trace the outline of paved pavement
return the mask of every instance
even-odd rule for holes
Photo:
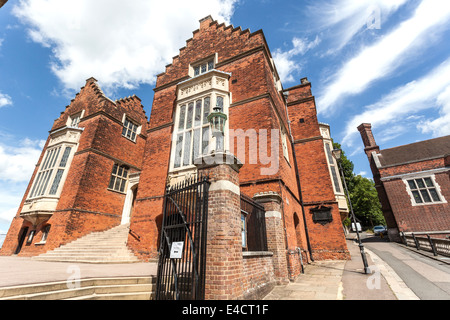
[[[346,242],[352,258],[350,261],[328,261],[314,262],[305,266],[305,274],[301,275],[296,281],[285,286],[276,287],[269,295],[265,297],[265,300],[417,300],[419,299],[397,274],[394,270],[390,267],[373,252],[371,250],[365,249],[367,260],[372,273],[370,274],[364,274],[364,268],[359,247],[352,239],[352,234]]]
[[[110,264],[90,264],[37,261],[30,258],[20,257],[0,256],[0,288],[5,287],[30,284],[61,281],[66,281],[76,276],[84,279],[91,278],[147,276],[156,275],[157,271],[157,263],[151,263]]]
[[[412,268],[418,268],[425,269],[426,261],[413,262],[413,258],[403,260],[400,270],[390,262],[399,272],[394,271],[387,263],[389,256],[399,257],[399,253],[393,252],[394,248],[387,243],[374,244],[365,243],[365,249],[369,266],[372,274],[363,274],[363,263],[358,245],[351,238],[351,233],[347,243],[352,259],[348,261],[320,261],[305,265],[305,272],[296,281],[284,286],[277,286],[264,300],[411,300],[426,299],[422,292],[428,290],[426,294],[437,294],[439,289],[444,292],[449,292],[450,282],[444,276],[449,277],[450,273],[446,273],[448,265],[437,268],[443,268],[436,271],[436,267],[430,269],[429,274],[424,276],[431,282],[436,280],[439,287],[430,289],[429,283],[418,287],[418,277],[416,276],[406,284],[402,279],[410,279],[401,273],[408,271],[407,264]],[[145,276],[156,275],[157,269],[157,263],[107,264],[79,264],[39,261],[21,257],[0,257],[0,288],[19,285],[59,281],[65,281],[71,277],[76,276],[87,278],[128,276]],[[431,256],[423,259],[431,260]]]

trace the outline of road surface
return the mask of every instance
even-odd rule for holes
[[[406,248],[396,243],[389,242],[374,236],[363,233],[361,237],[363,243],[366,248],[374,253],[390,266],[413,292],[420,300],[450,300],[450,265],[422,255],[412,250]]]

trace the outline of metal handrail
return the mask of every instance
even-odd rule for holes
[[[410,236],[403,233],[402,234],[403,243],[407,246],[411,246],[414,247],[418,250],[429,251],[427,252],[432,252],[434,256],[441,255],[450,257],[450,240],[445,239],[433,238],[428,234],[424,237],[417,236],[413,232]]]

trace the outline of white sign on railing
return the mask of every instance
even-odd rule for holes
[[[173,242],[171,247],[170,258],[171,259],[181,259],[182,257],[183,250],[184,246],[184,242]]]

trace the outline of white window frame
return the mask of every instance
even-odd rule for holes
[[[213,111],[213,105],[217,101],[217,96],[210,93],[208,93],[178,104],[177,108],[175,126],[172,153],[171,170],[180,170],[194,167],[194,161],[195,161],[193,153],[194,145],[194,132],[198,130],[200,133],[198,149],[199,148],[197,156],[209,154],[211,147],[212,135],[210,125],[206,117]],[[200,123],[195,126],[195,118],[198,102],[198,101],[202,101],[200,113],[201,113]],[[187,127],[188,113],[189,106],[193,104],[192,117],[192,124],[190,128]],[[189,164],[185,165],[185,157],[186,147],[189,147],[189,160]],[[184,124],[183,129],[180,128],[181,122],[181,117],[183,108],[184,106]],[[210,109],[208,114],[205,113],[205,101],[209,100],[209,107]],[[176,163],[178,158],[176,154],[181,147],[180,166]],[[186,144],[186,137],[188,133],[191,141],[189,146]],[[183,133],[182,144],[179,143],[179,136]],[[207,129],[207,138],[204,137],[205,129]],[[205,148],[204,143],[208,141],[207,147]]]
[[[69,168],[76,150],[76,145],[67,143],[62,143],[47,148],[42,162],[34,180],[32,186],[28,195],[28,199],[38,199],[44,197],[59,197]]]
[[[214,112],[218,97],[223,98],[222,112],[227,115],[229,114],[229,107],[231,103],[231,95],[228,84],[231,74],[218,70],[213,70],[194,78],[180,82],[178,85],[177,94],[178,98],[174,114],[174,122],[172,138],[172,147],[171,151],[169,172],[171,176],[176,175],[184,175],[191,171],[195,171],[196,167],[194,164],[195,159],[192,159],[192,154],[190,156],[190,165],[185,165],[175,166],[176,159],[176,153],[180,151],[179,133],[185,134],[189,129],[194,135],[194,129],[184,127],[184,130],[180,130],[180,121],[181,107],[184,105],[189,106],[189,103],[194,103],[194,118],[195,114],[196,101],[210,96],[210,108],[209,113]],[[209,127],[209,136],[207,152],[203,150],[203,132],[201,132],[200,141],[201,150],[199,150],[198,157],[202,154],[208,154],[215,150],[218,143],[223,144],[223,150],[228,152],[230,143],[229,134],[229,121],[225,122],[223,141],[217,141],[218,139],[213,136],[209,122],[204,121],[206,116],[202,108],[201,126],[194,126],[196,129]],[[181,149],[181,159],[184,160],[184,154],[187,147],[184,146],[185,140],[185,135],[183,135]],[[191,137],[191,143],[188,150],[192,153],[194,141],[193,137]]]
[[[215,67],[218,62],[218,55],[217,53],[213,55],[189,65],[189,76],[192,78],[200,76],[210,71],[215,70]],[[198,70],[197,72],[197,68],[199,68]]]
[[[448,203],[442,194],[440,185],[436,181],[435,174],[423,173],[424,174],[411,175],[403,177],[402,179],[406,187],[406,190],[410,198],[412,206],[422,206],[439,204]],[[436,201],[433,199],[432,194],[428,191],[433,189],[437,192],[436,193],[440,200]],[[417,203],[413,192],[418,192],[421,199],[423,203]],[[423,196],[422,191],[426,191],[431,201],[432,202],[426,202]],[[416,180],[421,179],[425,185],[424,189],[418,186]],[[415,186],[419,188],[416,189],[411,189],[409,181],[415,180]],[[434,186],[427,186],[425,181],[428,177],[431,181]]]
[[[122,137],[123,137],[133,142],[136,142],[138,137],[141,132],[142,126],[136,121],[131,118],[125,114],[123,116],[122,123],[123,127],[122,128]],[[134,133],[134,138],[133,136]]]
[[[69,127],[74,128],[78,128],[81,120],[84,116],[85,110],[81,111],[68,117],[66,125]]]
[[[282,144],[283,154],[287,162],[290,164],[289,156],[287,134],[285,129],[281,128],[281,134]]]
[[[325,151],[331,178],[333,187],[335,194],[344,194],[343,186],[342,185],[340,173],[335,159],[332,154],[333,146],[331,142],[325,140],[324,145]],[[336,188],[339,187],[339,190]]]
[[[46,243],[51,227],[51,225],[46,225],[43,229],[42,233],[42,237],[40,243]]]
[[[241,210],[241,231],[242,247],[243,249],[247,249],[247,214],[245,211]]]
[[[28,235],[26,243],[29,244],[31,244],[34,238],[36,231],[37,230],[34,230],[30,231],[29,235]]]
[[[129,179],[130,169],[127,165],[120,164],[116,162],[113,166],[108,184],[108,190],[126,194]],[[114,178],[114,182],[112,187],[110,187],[111,183],[113,178]],[[117,182],[118,181],[119,181],[119,185],[116,189]],[[120,174],[118,173],[123,172]]]

